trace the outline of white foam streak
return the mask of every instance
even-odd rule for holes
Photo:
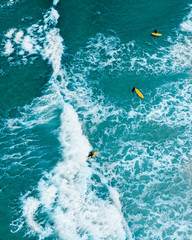
[[[7,38],[11,38],[14,33],[16,30],[16,28],[13,28],[9,30],[5,35]]]
[[[151,121],[151,120],[159,123],[160,124],[165,124],[171,127],[178,126],[184,126],[189,125],[189,127],[192,120],[192,118],[190,114],[189,114],[192,110],[191,100],[190,98],[191,86],[191,82],[192,81],[188,80],[187,81],[179,83],[167,84],[163,86],[163,88],[157,90],[157,93],[156,98],[162,98],[161,102],[151,107],[150,112],[147,114],[146,119],[147,121]],[[170,90],[175,90],[175,95],[172,94]],[[163,93],[163,89],[166,89],[167,89],[166,93]],[[180,87],[182,84],[182,88]]]
[[[65,239],[69,240],[87,238],[91,237],[93,239],[125,239],[125,233],[120,208],[120,203],[118,200],[118,194],[113,192],[116,204],[112,204],[97,197],[90,187],[90,181],[92,173],[91,168],[89,168],[86,160],[91,147],[87,139],[82,133],[81,126],[76,113],[70,104],[65,104],[63,112],[61,116],[61,129],[60,140],[63,151],[63,155],[64,161],[59,163],[50,173],[45,175],[45,180],[41,180],[38,187],[40,199],[33,202],[33,206],[32,211],[29,207],[30,198],[24,202],[24,215],[29,226],[33,228],[38,234],[42,235],[45,231],[39,224],[34,222],[34,215],[39,205],[43,206],[44,211],[48,211],[52,222],[54,223],[54,228],[61,239]]]
[[[22,31],[18,31],[15,35],[14,42],[18,44],[22,41],[22,36],[23,38],[24,32]]]
[[[59,0],[54,0],[53,3],[54,7],[55,6],[58,4]]]
[[[62,134],[60,137],[63,146],[66,150],[65,151],[65,155],[64,157],[70,160],[70,158],[76,158],[80,160],[78,161],[82,161],[85,162],[85,160],[88,154],[91,149],[91,147],[87,139],[83,134],[76,114],[73,109],[69,104],[65,104],[64,111],[61,116],[62,122],[61,130]],[[81,146],[74,150],[73,150],[72,146]],[[68,128],[65,127],[67,126]]]
[[[33,231],[34,231],[38,233],[42,232],[42,228],[35,220],[35,214],[40,204],[40,202],[36,199],[32,197],[27,198],[24,202],[23,213],[24,218],[25,217],[27,222],[29,226],[32,230]]]
[[[110,193],[111,196],[114,202],[117,209],[118,209],[121,216],[124,228],[126,231],[126,235],[129,240],[130,240],[134,239],[132,238],[132,234],[125,220],[124,219],[121,209],[121,203],[119,199],[119,195],[116,189],[114,188],[109,187]]]
[[[53,206],[53,204],[55,200],[57,192],[57,188],[54,186],[53,185],[49,186],[47,182],[46,184],[46,181],[42,180],[41,182],[40,180],[38,187],[39,191],[41,191],[40,200],[41,204],[45,206],[44,207],[48,210],[51,210]]]
[[[5,45],[5,55],[7,55],[7,56],[11,54],[12,52],[13,54],[14,49],[12,44],[10,40],[7,40],[6,44]]]
[[[51,26],[55,27],[57,23],[59,18],[59,14],[58,14],[57,10],[56,10],[53,8],[51,8],[50,11],[45,14],[44,20],[45,26],[44,25],[44,30],[49,30],[50,26]]]
[[[36,52],[36,51],[34,47],[36,44],[37,46],[37,43],[34,39],[27,35],[28,36],[25,36],[23,41],[22,44],[22,49],[30,54],[35,54]]]
[[[59,34],[59,30],[57,29],[53,29],[49,31],[49,32],[46,36],[44,44],[44,49],[42,53],[42,55],[44,59],[48,59],[50,64],[52,65],[54,71],[53,75],[59,74],[58,73],[61,68],[61,59],[63,52],[64,48],[62,43],[63,41]]]

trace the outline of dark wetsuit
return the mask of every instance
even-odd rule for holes
[[[135,87],[133,87],[132,92],[136,91],[135,90]]]
[[[91,151],[88,156],[89,157],[93,157],[94,153]]]

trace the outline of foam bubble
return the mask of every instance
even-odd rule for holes
[[[9,56],[12,52],[13,54],[14,49],[12,44],[10,40],[7,40],[6,44],[5,45],[5,53],[4,51],[5,55]]]
[[[189,20],[186,21],[181,24],[181,29],[182,31],[186,31],[191,32],[192,31],[191,24],[192,26],[192,22]]]
[[[32,197],[27,198],[24,202],[23,213],[24,218],[25,217],[28,224],[32,230],[33,231],[38,232],[38,233],[42,231],[42,227],[35,221],[35,213],[37,210],[40,204],[40,202],[36,199]]]
[[[57,23],[59,18],[59,14],[58,14],[57,10],[56,10],[53,8],[52,8],[45,14],[44,18],[44,22],[45,24],[44,28],[45,30],[49,28],[51,27],[49,26],[51,26],[55,27]]]
[[[58,4],[59,0],[54,0],[53,3],[53,5],[57,6],[56,5]]]
[[[64,48],[62,44],[63,40],[59,35],[59,30],[57,29],[52,29],[54,30],[50,30],[46,37],[44,44],[44,49],[42,53],[42,56],[46,59],[48,59],[51,64],[53,68],[54,72],[53,74],[58,74],[58,72],[61,68],[61,59],[63,52]]]
[[[48,183],[45,183],[47,182],[43,180],[41,181],[40,182],[38,188],[41,193],[40,200],[42,204],[43,204],[46,209],[51,210],[55,201],[57,192],[57,188],[55,186],[51,185],[49,187]]]
[[[13,28],[9,30],[5,35],[7,38],[11,38],[14,33],[16,30],[16,28]]]
[[[15,38],[14,39],[15,43],[19,44],[22,40],[22,38],[24,34],[25,33],[21,30],[22,31],[18,31],[15,35]]]
[[[36,52],[34,48],[35,45],[37,44],[36,41],[29,36],[28,35],[24,37],[22,44],[22,49],[30,54],[32,54],[36,53]]]

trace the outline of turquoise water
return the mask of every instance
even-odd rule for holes
[[[1,34],[0,75],[0,151],[1,160],[0,171],[0,201],[1,239],[72,239],[118,239],[151,240],[192,239],[192,213],[191,194],[192,180],[191,119],[192,105],[191,101],[192,83],[191,78],[192,46],[192,12],[190,1],[142,1],[133,3],[129,1],[54,1],[2,0],[0,4]],[[154,38],[150,34],[155,28],[164,35],[160,38]],[[134,86],[144,94],[143,100],[131,91]],[[88,161],[87,156],[91,150],[100,152],[96,157]]]

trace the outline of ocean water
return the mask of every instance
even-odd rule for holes
[[[29,239],[62,240],[174,240],[192,240],[192,130],[191,126],[192,118],[192,6],[189,0],[138,1],[79,1],[49,0],[45,1],[13,0],[1,0],[0,5],[0,72],[1,76],[0,89],[0,239],[13,240]],[[131,91],[134,86],[144,94],[143,100]],[[91,150],[100,152],[96,157],[88,160],[87,156]],[[154,29],[163,34],[161,38],[154,38],[150,34]]]

